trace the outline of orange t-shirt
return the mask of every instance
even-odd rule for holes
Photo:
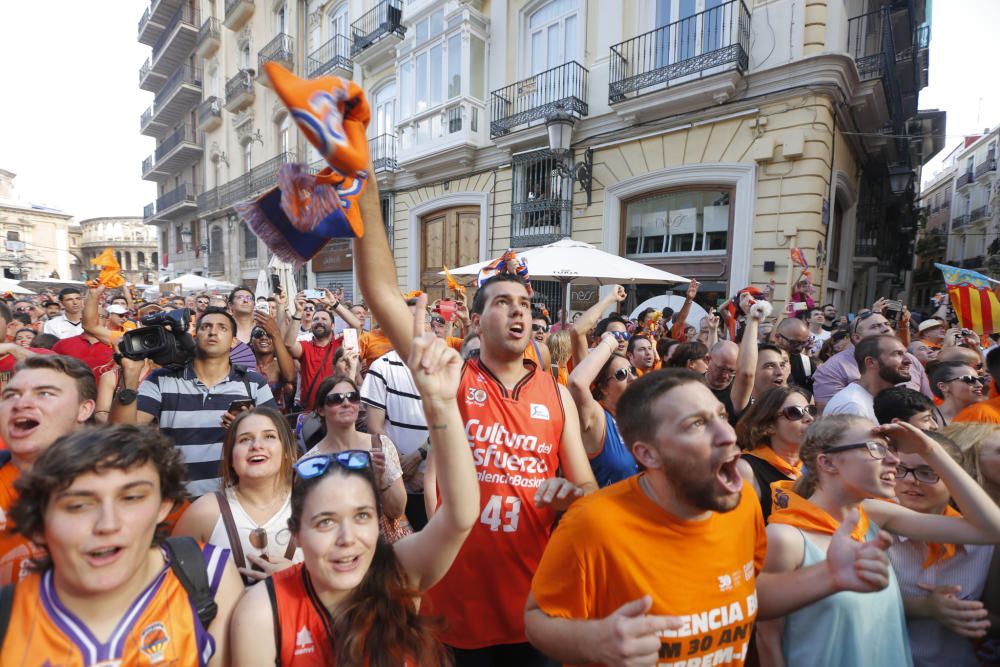
[[[464,338],[449,336],[445,338],[445,342],[453,349],[460,352],[464,341]]]
[[[574,502],[557,527],[532,582],[532,591],[540,609],[550,616],[583,620],[603,619],[626,603],[650,594],[654,600],[649,614],[678,616],[684,624],[679,630],[662,633],[658,665],[665,667],[698,664],[732,667],[743,665],[757,609],[755,578],[762,568],[766,552],[766,534],[758,500],[750,485],[745,483],[739,504],[731,512],[717,513],[702,521],[683,521],[669,514],[653,502],[640,487],[638,474]]]
[[[20,476],[20,470],[9,460],[0,470],[0,586],[19,581],[30,574],[28,567],[30,559],[41,555],[45,552],[24,536],[8,531],[7,513],[19,497],[13,485]]]
[[[379,327],[363,334],[359,338],[359,356],[364,362],[366,368],[379,358],[393,349],[392,343]]]
[[[524,362],[527,373],[510,391],[476,358],[464,365],[458,394],[460,409],[476,467],[480,490],[480,519],[473,528],[446,576],[423,597],[422,612],[445,617],[445,626],[439,638],[446,644],[467,650],[502,644],[526,642],[523,617],[532,577],[548,541],[555,514],[550,508],[536,508],[533,496],[543,481],[558,476],[560,443],[565,419],[559,389],[553,377],[530,362]]]
[[[952,422],[974,422],[1000,424],[1000,397],[996,397],[968,406],[957,414]]]

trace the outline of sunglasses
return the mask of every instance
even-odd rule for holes
[[[269,334],[264,330],[260,328],[257,328],[252,331],[251,337],[254,339],[266,338],[270,338]]]
[[[803,406],[793,405],[782,409],[780,414],[790,421],[801,421],[807,414],[811,417],[815,419],[818,412],[816,405],[809,405]]]
[[[357,391],[351,391],[349,392],[332,392],[327,395],[324,400],[326,405],[336,405],[346,403],[360,403],[360,393]]]
[[[311,313],[315,312],[315,307],[314,307],[307,306],[303,308],[303,311],[307,313]]]
[[[532,331],[536,333],[542,332],[546,332],[548,329],[545,325],[541,324],[532,324]]]
[[[443,325],[445,324],[445,320],[441,317],[436,315],[430,318],[430,320],[432,324]]]
[[[635,366],[627,366],[619,369],[614,373],[612,377],[616,380],[620,382],[625,381],[630,375],[634,377],[638,375]]]
[[[891,450],[895,453],[895,448],[880,442],[872,441],[867,442],[844,445],[834,447],[824,450],[827,453],[835,453],[857,449],[866,449],[872,458],[876,460],[881,460],[885,458]]]
[[[906,478],[907,474],[912,474],[914,479],[919,482],[927,484],[935,484],[940,480],[940,476],[931,469],[926,467],[910,468],[899,463],[896,470],[897,479],[901,480]]]
[[[986,385],[987,381],[986,379],[977,375],[964,375],[962,376],[958,376],[944,381],[942,382],[949,383],[956,381],[961,381],[966,384],[971,386],[977,384],[982,386]]]
[[[631,337],[629,333],[627,332],[613,331],[615,332],[611,332],[614,338],[619,341],[628,341]]]
[[[308,457],[295,463],[293,467],[297,475],[303,479],[311,479],[322,476],[329,470],[330,466],[334,462],[346,470],[357,471],[365,470],[371,467],[371,457],[370,452],[362,450],[348,450],[334,454],[326,454]]]

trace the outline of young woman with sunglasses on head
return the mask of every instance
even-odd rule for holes
[[[569,377],[568,388],[578,408],[583,441],[595,478],[600,486],[604,487],[636,474],[638,470],[635,460],[623,440],[614,417],[619,398],[625,390],[637,377],[636,371],[627,358],[617,352],[619,343],[611,331],[604,333],[599,342],[573,370]]]
[[[267,380],[280,410],[284,411],[291,406],[294,399],[296,374],[295,363],[283,341],[280,331],[274,318],[256,310],[252,315],[256,324],[250,335],[250,346],[256,360],[257,369]]]
[[[950,424],[959,412],[970,406],[986,400],[988,391],[987,380],[979,375],[972,367],[960,361],[938,361],[928,365],[927,372],[932,392],[939,399],[943,400],[937,411],[943,427]]]
[[[770,389],[743,414],[736,426],[737,443],[744,452],[738,465],[738,469],[743,477],[754,489],[760,499],[764,520],[768,519],[772,509],[772,484],[781,481],[796,481],[801,475],[800,445],[807,429],[815,420],[817,412],[811,396],[807,390],[795,387],[784,386]]]
[[[879,529],[914,540],[955,544],[994,544],[1000,542],[1000,508],[938,443],[910,424],[898,423],[879,426],[861,416],[835,415],[817,421],[808,428],[800,450],[804,474],[795,482],[778,482],[775,488],[775,504],[767,529],[768,547],[764,572],[788,572],[825,561],[833,533],[846,530],[858,541],[876,541],[887,546],[892,539]],[[758,637],[762,664],[781,666],[786,665],[881,667],[885,665],[912,665],[898,581],[890,570],[887,588],[873,594],[838,593],[777,620],[760,623]],[[963,516],[921,514],[894,502],[878,502],[895,498],[900,461],[898,453],[915,454],[943,480]]]
[[[393,443],[385,435],[371,435],[357,431],[356,424],[360,407],[360,391],[354,380],[340,374],[323,379],[317,391],[316,412],[323,421],[323,438],[301,458],[305,459],[320,454],[334,454],[338,452],[361,450],[371,452],[373,468],[378,485],[380,503],[386,520],[383,529],[389,531],[388,538],[395,538],[409,531],[404,515],[407,498],[398,453]]]
[[[258,406],[236,416],[226,433],[223,445],[221,472],[224,490],[202,496],[184,512],[173,531],[174,535],[189,535],[200,541],[231,550],[245,584],[250,585],[303,559],[292,538],[286,524],[291,512],[291,492],[292,470],[298,454],[297,444],[284,416],[275,410]]]
[[[419,596],[444,576],[479,515],[479,492],[475,468],[456,400],[462,363],[460,356],[443,342],[425,333],[421,308],[420,319],[414,321],[415,338],[408,362],[421,396],[436,460],[440,507],[424,529],[391,545],[379,536],[378,521],[382,508],[369,450],[354,449],[305,458],[297,462],[289,526],[304,552],[304,562],[249,590],[238,606],[231,623],[232,663],[247,667],[281,665],[285,667],[328,665],[382,667],[448,665],[450,657],[431,632],[431,622],[418,614]]]

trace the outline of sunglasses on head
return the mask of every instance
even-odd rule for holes
[[[793,405],[782,409],[780,414],[790,421],[800,421],[808,414],[810,417],[815,418],[818,411],[816,405],[809,405],[803,406]]]
[[[984,378],[977,375],[963,375],[961,376],[957,376],[944,381],[942,382],[949,383],[956,381],[961,381],[966,384],[971,386],[976,384],[984,386],[987,384],[987,380]]]
[[[351,391],[349,392],[332,392],[327,395],[324,400],[326,405],[336,405],[346,403],[356,403],[360,402],[360,393],[357,391]]]
[[[634,377],[638,375],[635,366],[629,366],[627,367],[623,367],[619,369],[614,373],[612,377],[616,380],[620,382],[625,381],[630,375]]]
[[[325,454],[313,456],[300,460],[294,464],[293,468],[298,476],[304,479],[312,479],[324,475],[334,462],[346,470],[357,471],[365,470],[371,467],[371,457],[370,452],[362,450],[348,450],[334,454]]]
[[[260,328],[257,328],[252,331],[251,337],[254,339],[266,338],[264,337],[270,338],[269,334],[265,330]]]

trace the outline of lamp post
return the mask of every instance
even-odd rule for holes
[[[898,163],[889,167],[888,171],[890,191],[895,195],[900,195],[906,192],[911,186],[915,176],[912,168],[902,163]]]
[[[569,155],[571,151],[571,140],[575,118],[562,107],[558,107],[546,116],[546,126],[550,151],[558,158],[563,158]],[[575,163],[566,168],[561,159],[556,161],[556,171],[562,177],[567,177],[574,181],[579,182],[581,188],[587,195],[587,205],[590,206],[592,201],[592,191],[593,151],[589,148],[584,152],[584,161]]]

